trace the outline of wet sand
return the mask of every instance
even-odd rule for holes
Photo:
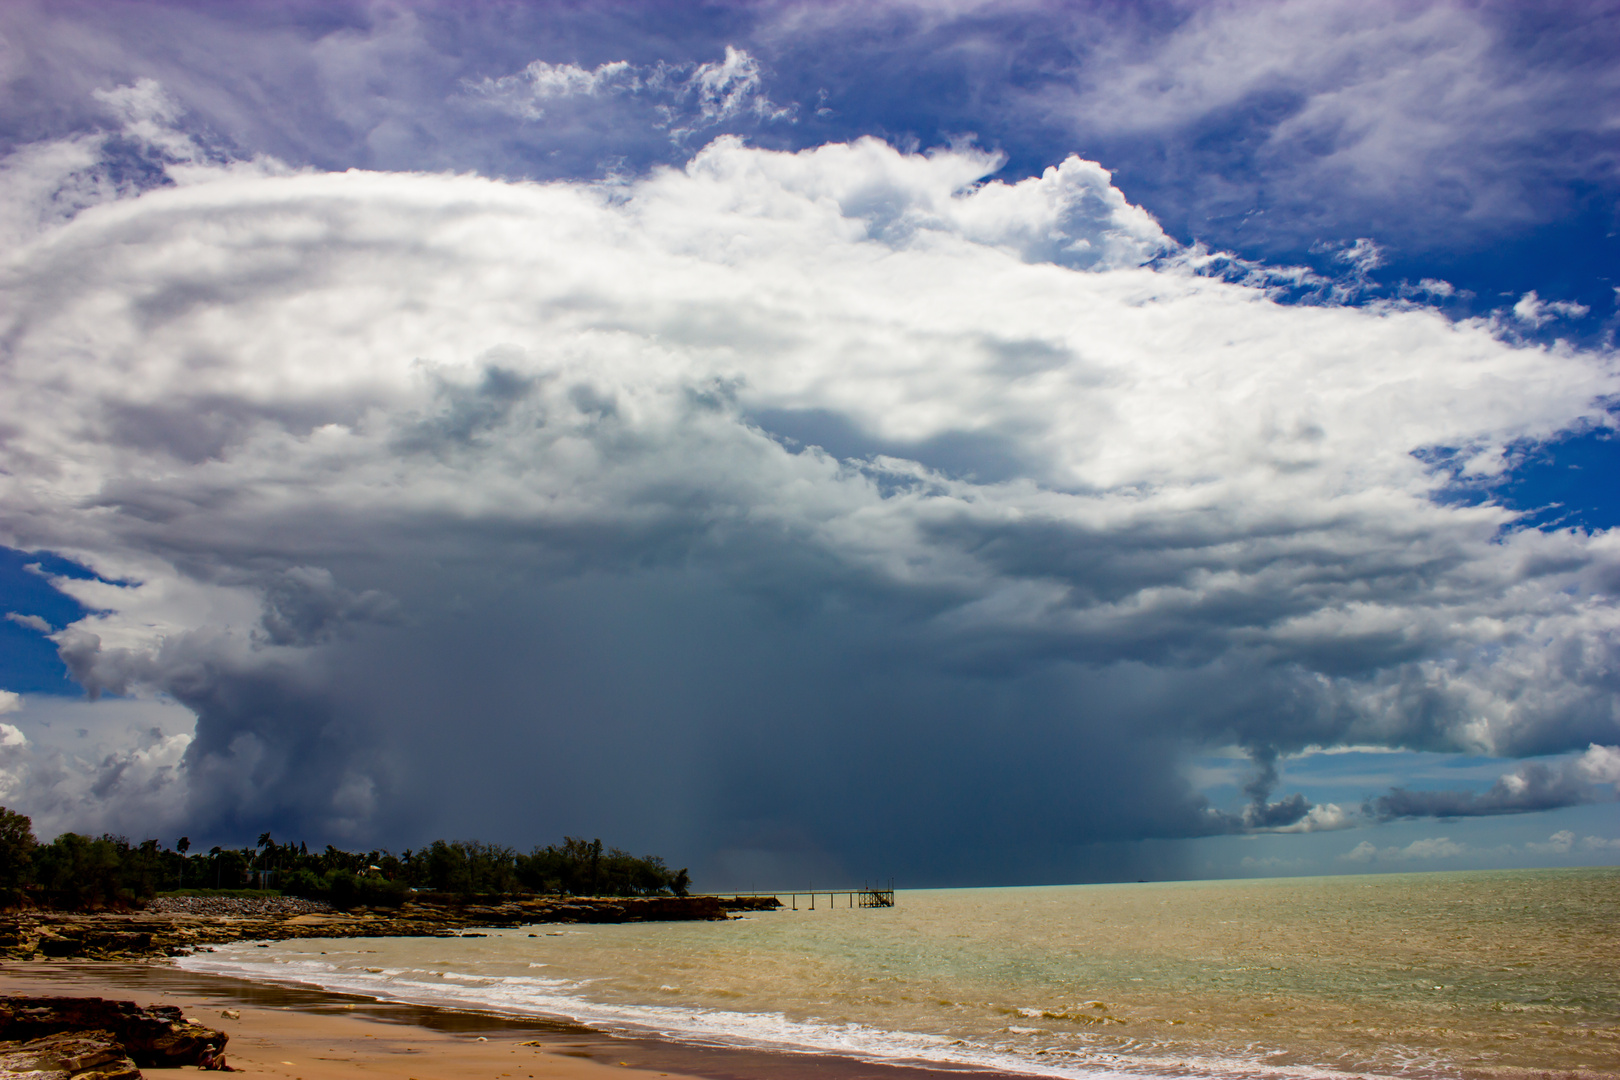
[[[866,1063],[838,1057],[691,1045],[648,1038],[620,1038],[561,1021],[531,1020],[378,1001],[372,999],[187,972],[165,964],[34,961],[0,964],[0,993],[88,996],[179,1006],[187,1016],[228,1033],[227,1063],[244,1075],[289,1080],[334,1080],[357,1077],[423,1080],[628,1080],[648,1074],[686,1080],[959,1080],[966,1075],[981,1080],[998,1074]],[[197,1070],[144,1069],[145,1076],[195,1075]],[[227,1008],[241,1013],[237,1019],[221,1017]]]

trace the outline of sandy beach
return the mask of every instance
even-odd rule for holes
[[[54,994],[136,1000],[139,1004],[178,1004],[187,1016],[230,1034],[226,1058],[233,1068],[248,1075],[304,1080],[362,1076],[446,1080],[474,1077],[600,1080],[623,1074],[636,1062],[608,1060],[613,1056],[594,1033],[563,1030],[360,1000],[289,989],[259,987],[236,980],[193,975],[160,965],[21,963],[0,968],[0,988],[9,993]],[[190,1070],[146,1069],[148,1075]],[[228,1018],[222,1015],[228,1009],[240,1015]]]
[[[620,1038],[565,1022],[525,1019],[440,1009],[192,973],[163,963],[32,962],[0,964],[0,993],[89,996],[179,1006],[187,1016],[228,1033],[227,1062],[239,1073],[282,1080],[334,1080],[359,1076],[408,1080],[602,1080],[650,1075],[695,1080],[805,1080],[832,1077],[842,1080],[943,1080],[963,1072],[868,1063],[837,1057],[691,1045],[654,1039]],[[197,1070],[144,1069],[148,1077]],[[240,1014],[233,1019],[222,1015],[227,1009]]]

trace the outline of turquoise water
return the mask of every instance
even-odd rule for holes
[[[1517,1076],[1556,1071],[1620,1077],[1620,868],[1000,889],[902,891],[892,911],[842,908],[761,913],[726,923],[548,927],[491,931],[485,938],[332,940],[232,946],[181,961],[188,968],[313,985],[400,1000],[571,1018],[604,1028],[712,1043],[756,1045],[1067,1076]]]

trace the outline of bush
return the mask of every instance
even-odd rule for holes
[[[377,876],[362,876],[343,869],[334,870],[325,875],[318,875],[307,869],[300,869],[287,875],[282,890],[285,894],[326,901],[341,909],[360,907],[399,907],[409,894],[404,883]]]
[[[372,876],[358,876],[350,872],[339,870],[329,875],[328,899],[334,906],[344,909],[363,906],[372,907],[399,907],[404,901],[408,891],[403,883]]]

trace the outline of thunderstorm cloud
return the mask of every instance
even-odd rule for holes
[[[1601,403],[1620,388],[1607,356],[1520,342],[1414,304],[1285,306],[1259,285],[1206,273],[1206,253],[1172,241],[1096,164],[1074,156],[1019,182],[986,181],[1001,160],[970,145],[913,153],[870,138],[784,153],[720,136],[686,163],[636,180],[511,182],[466,175],[292,171],[269,159],[215,161],[163,126],[161,87],[125,93],[164,182],[100,196],[65,221],[38,210],[6,257],[4,505],[10,542],[74,557],[99,576],[55,582],[92,612],[53,635],[72,674],[91,694],[158,695],[195,713],[195,735],[149,774],[197,823],[370,838],[528,818],[676,846],[708,836],[722,852],[822,851],[885,866],[979,867],[1099,840],[1340,826],[1344,812],[1272,792],[1278,753],[1343,741],[1524,756],[1617,742],[1614,586],[1620,555],[1609,535],[1516,529],[1509,510],[1446,500],[1429,449],[1462,447],[1474,472],[1495,470],[1510,446],[1607,420]],[[1244,746],[1257,765],[1241,815],[1210,808],[1178,769],[1188,746]],[[1449,804],[1394,791],[1368,808],[1376,817],[1470,813],[1558,787],[1528,773],[1523,791]],[[58,181],[95,189],[94,146],[57,146]],[[41,185],[47,147],[13,166]]]

